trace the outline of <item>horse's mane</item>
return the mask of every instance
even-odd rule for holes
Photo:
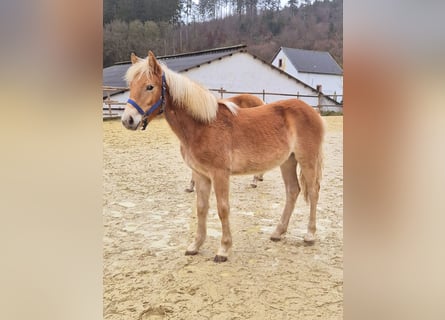
[[[184,108],[194,119],[204,122],[210,122],[216,118],[218,107],[218,102],[216,97],[208,90],[197,83],[180,74],[174,72],[158,61],[164,71],[170,95],[172,98],[174,103]],[[146,59],[141,59],[132,65],[127,71],[124,79],[129,83],[138,75],[140,77],[145,74],[151,77],[151,69]],[[236,109],[232,111],[232,108],[228,107],[232,113],[236,113]]]

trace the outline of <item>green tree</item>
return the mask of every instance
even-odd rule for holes
[[[128,43],[127,52],[134,52],[138,55],[140,55],[144,54],[145,49],[144,48],[146,47],[145,40],[145,31],[144,24],[139,20],[134,20],[129,23],[128,30]]]
[[[298,2],[300,1],[296,0],[288,0],[288,6],[292,15],[295,15],[296,11],[297,13],[298,7]]]
[[[104,32],[104,65],[109,65],[115,62],[120,61],[128,60],[128,25],[125,21],[119,20],[114,20],[105,25]]]
[[[116,15],[117,5],[118,0],[104,0],[103,5],[103,23],[106,24],[110,22],[114,19]]]
[[[104,12],[104,24],[109,23],[113,20],[118,19],[128,22],[135,20],[146,21],[150,20],[155,21],[171,21],[176,22],[180,20],[181,12],[181,0],[104,0],[103,4]]]

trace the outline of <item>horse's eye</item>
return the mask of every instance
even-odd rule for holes
[[[147,91],[149,91],[153,90],[154,87],[152,85],[148,85],[146,88]]]

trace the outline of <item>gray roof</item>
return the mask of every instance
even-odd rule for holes
[[[281,49],[285,54],[294,66],[299,72],[327,74],[342,75],[343,73],[342,69],[328,52],[322,51],[316,51],[281,47]]]
[[[128,63],[124,64],[117,64],[103,69],[103,86],[122,87],[127,87],[127,85],[124,79],[124,75],[125,75],[131,63]]]
[[[171,70],[178,72],[186,71],[191,68],[207,63],[232,54],[246,47],[246,45],[235,45],[237,46],[226,47],[190,53],[157,57],[157,59],[163,62]],[[103,85],[117,87],[126,87],[126,83],[123,77],[131,64],[129,61],[116,64],[107,68],[103,69]]]
[[[234,52],[229,52],[224,52],[206,53],[199,55],[184,56],[178,57],[166,58],[160,57],[159,60],[166,64],[169,69],[178,72],[185,71],[198,65],[210,62],[228,55],[232,54]]]

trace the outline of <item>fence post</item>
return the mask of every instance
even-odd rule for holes
[[[107,91],[108,106],[109,110],[109,115],[111,118],[112,114],[111,103],[110,95],[110,91]]]
[[[317,106],[320,114],[321,114],[322,98],[322,87],[321,85],[317,85],[316,88],[318,92],[318,104]]]
[[[264,103],[265,101],[265,89],[263,89],[262,92],[262,99]]]
[[[321,114],[322,100],[322,93],[320,92],[318,92],[318,109],[320,114]]]
[[[223,100],[223,94],[224,90],[222,86],[220,89],[221,100],[222,98]]]

